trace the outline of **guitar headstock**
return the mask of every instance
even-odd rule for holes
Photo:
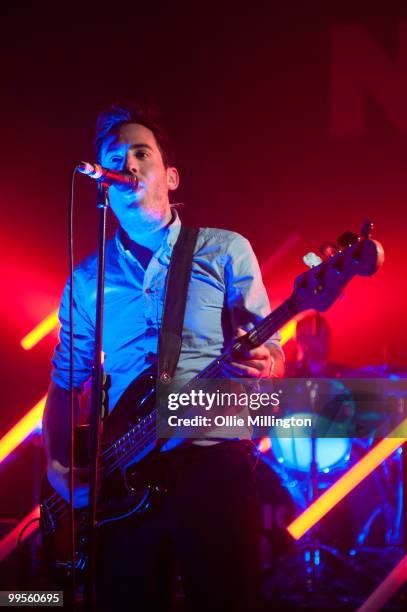
[[[311,309],[325,311],[337,298],[346,284],[356,275],[369,276],[374,274],[382,264],[384,259],[384,253],[381,243],[371,239],[365,228],[366,222],[363,229],[363,238],[348,231],[338,239],[339,246],[336,250],[332,249],[324,261],[297,277],[294,284],[293,296],[300,311]]]

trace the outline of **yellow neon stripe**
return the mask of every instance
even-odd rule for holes
[[[283,345],[293,338],[295,337],[297,321],[298,320],[294,319],[281,328],[280,332],[281,336],[281,345]]]
[[[340,501],[383,462],[388,457],[407,440],[407,437],[398,437],[402,432],[404,433],[407,426],[407,419],[405,419],[397,428],[390,433],[390,437],[384,439],[373,448],[356,464],[351,468],[336,482],[327,490],[287,527],[288,532],[296,539],[300,538],[336,505]]]
[[[58,316],[58,310],[55,310],[42,321],[30,332],[21,340],[20,344],[25,350],[29,350],[35,346],[39,342],[55,328],[59,325]]]
[[[13,528],[11,532],[6,535],[0,542],[0,562],[4,560],[17,546],[19,535],[26,523],[40,515],[40,510],[38,505],[19,523]],[[32,533],[38,529],[38,520],[29,526],[25,531],[22,537],[22,541],[28,538]]]
[[[32,433],[32,432],[41,422],[47,396],[44,396],[29,412],[0,439],[0,463],[28,436]]]

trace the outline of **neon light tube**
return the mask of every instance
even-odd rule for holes
[[[4,560],[8,555],[16,549],[18,542],[18,538],[21,531],[26,523],[35,518],[39,517],[40,513],[39,506],[36,506],[31,512],[12,529],[0,542],[0,562]],[[34,532],[38,529],[38,521],[37,521],[28,526],[23,535],[21,541],[26,539]]]
[[[297,319],[294,319],[282,327],[280,331],[281,337],[281,344],[282,346],[288,342],[290,340],[295,337],[296,331]]]
[[[388,575],[363,604],[362,606],[358,608],[357,612],[379,612],[390,598],[391,598],[407,579],[407,556],[406,554],[396,567]]]
[[[30,332],[21,340],[20,344],[25,350],[29,350],[37,344],[47,335],[55,328],[59,325],[58,314],[58,310],[55,310],[42,321]]]
[[[381,441],[373,448],[357,463],[352,467],[328,489],[299,516],[287,527],[288,532],[297,540],[300,538],[361,482],[371,473],[388,457],[406,441],[407,437],[397,437],[407,426],[407,419],[405,419],[397,428],[390,433],[390,437],[386,438]]]
[[[41,424],[41,422],[47,396],[45,395],[29,412],[0,439],[0,463],[20,444]]]

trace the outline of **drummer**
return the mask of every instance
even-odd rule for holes
[[[345,365],[329,361],[330,351],[331,331],[328,322],[320,313],[316,312],[307,315],[298,321],[296,325],[296,350],[294,360],[287,360],[286,376],[294,378],[335,378],[346,377],[348,369]]]
[[[343,381],[350,369],[343,365],[329,360],[330,348],[331,330],[326,320],[319,312],[306,315],[296,323],[296,352],[294,360],[287,360],[286,377],[300,379],[330,379],[318,383],[315,398],[315,410],[319,416],[316,434],[322,437],[327,436],[335,437],[352,436],[354,432],[354,426],[352,422],[355,411],[352,395]]]

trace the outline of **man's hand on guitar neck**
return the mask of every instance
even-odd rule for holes
[[[269,344],[263,344],[253,349],[244,351],[243,355],[235,356],[233,361],[224,365],[224,370],[232,376],[236,376],[250,378],[270,378],[283,376],[284,370],[284,359],[282,351],[276,346],[275,348]],[[238,328],[236,336],[238,338],[248,333],[241,328]]]

